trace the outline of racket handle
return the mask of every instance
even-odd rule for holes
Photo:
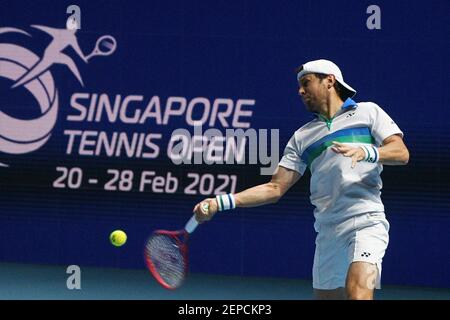
[[[86,60],[88,60],[97,55],[93,52],[92,53],[87,56],[86,55]]]
[[[187,223],[185,227],[186,232],[188,232],[190,234],[194,231],[199,224],[195,217],[195,214],[194,214]]]

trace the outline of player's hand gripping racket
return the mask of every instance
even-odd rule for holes
[[[175,231],[159,230],[154,231],[146,243],[144,250],[144,256],[146,264],[151,273],[160,285],[167,289],[175,289],[181,286],[187,275],[188,271],[188,247],[187,242],[191,233],[195,230],[199,223],[193,215],[182,230]],[[208,211],[209,208],[206,202],[202,207],[204,211]]]

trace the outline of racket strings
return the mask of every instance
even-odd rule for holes
[[[166,284],[172,287],[176,287],[180,285],[184,278],[185,274],[185,264],[183,255],[179,246],[174,239],[166,235],[154,235],[149,241],[146,246],[147,255],[153,264],[156,271]]]

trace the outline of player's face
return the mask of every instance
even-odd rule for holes
[[[321,105],[326,102],[328,91],[325,82],[320,79],[313,74],[305,74],[299,81],[299,94],[308,111],[313,112],[318,112]]]

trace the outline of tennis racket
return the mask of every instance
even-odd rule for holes
[[[188,241],[189,237],[199,224],[194,215],[193,215],[182,230],[175,231],[161,230],[155,230],[146,243],[144,250],[144,256],[147,267],[153,276],[160,285],[167,289],[175,289],[181,286],[187,276],[188,270]],[[206,202],[202,207],[203,211],[208,211],[208,204]]]
[[[117,44],[115,38],[109,35],[104,35],[97,39],[96,44],[94,50],[85,58],[88,60],[93,57],[96,56],[105,56],[110,55],[116,50]]]

